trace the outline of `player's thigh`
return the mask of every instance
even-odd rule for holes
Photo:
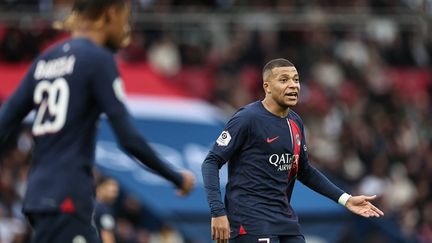
[[[102,242],[98,238],[96,230],[91,224],[72,214],[51,213],[49,214],[36,214],[29,217],[33,228],[32,243],[60,243],[64,242],[79,243],[98,243]]]
[[[229,241],[231,243],[280,243],[279,238],[276,236],[272,236],[264,235],[260,236],[250,235],[240,235],[234,238]]]
[[[296,236],[281,236],[280,239],[280,243],[305,243],[305,239],[303,235],[298,235]]]

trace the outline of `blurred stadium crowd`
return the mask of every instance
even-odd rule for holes
[[[307,136],[311,160],[335,181],[354,193],[375,194],[379,196],[378,204],[399,226],[408,241],[432,242],[432,15],[432,2],[425,0],[364,0],[346,1],[334,0],[316,1],[294,0],[290,1],[226,0],[160,0],[136,0],[134,11],[135,30],[133,43],[118,54],[121,62],[146,62],[171,80],[172,84],[182,88],[192,96],[206,100],[226,110],[230,114],[243,105],[262,97],[261,68],[267,60],[277,57],[284,57],[292,61],[299,71],[302,84],[301,103],[294,109],[301,115],[307,126]],[[16,137],[16,145],[4,150],[0,175],[0,242],[23,242],[28,231],[20,213],[20,203],[25,187],[26,174],[29,168],[32,142],[27,129]],[[40,51],[66,35],[51,28],[50,22],[41,20],[25,25],[25,19],[18,24],[12,25],[0,22],[0,62],[12,63],[29,61]],[[116,234],[122,242],[148,242],[151,226],[140,220],[140,205],[125,193],[117,204],[119,215]],[[0,0],[0,10],[15,9],[19,6],[33,6],[35,12],[51,8],[58,10],[67,9],[68,1]],[[158,235],[171,234],[181,237],[168,227],[164,227]],[[340,12],[345,19],[334,19]],[[209,18],[197,20],[194,16],[198,18],[208,14]],[[171,16],[175,19],[170,21],[162,16]],[[146,20],[146,15],[155,17]]]

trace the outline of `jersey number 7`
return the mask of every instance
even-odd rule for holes
[[[33,99],[35,104],[39,106],[32,129],[33,135],[38,136],[50,133],[56,133],[65,125],[68,107],[70,91],[67,81],[63,78],[57,78],[53,83],[46,80],[40,81],[36,86]]]

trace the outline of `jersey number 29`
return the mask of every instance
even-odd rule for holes
[[[33,99],[35,104],[39,105],[32,130],[34,136],[38,136],[50,133],[56,133],[65,125],[70,93],[67,81],[63,78],[57,78],[53,83],[45,80],[39,82],[36,86]]]

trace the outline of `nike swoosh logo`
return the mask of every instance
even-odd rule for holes
[[[271,143],[279,138],[279,136],[277,136],[273,138],[267,138],[267,141],[266,139],[267,143]]]

